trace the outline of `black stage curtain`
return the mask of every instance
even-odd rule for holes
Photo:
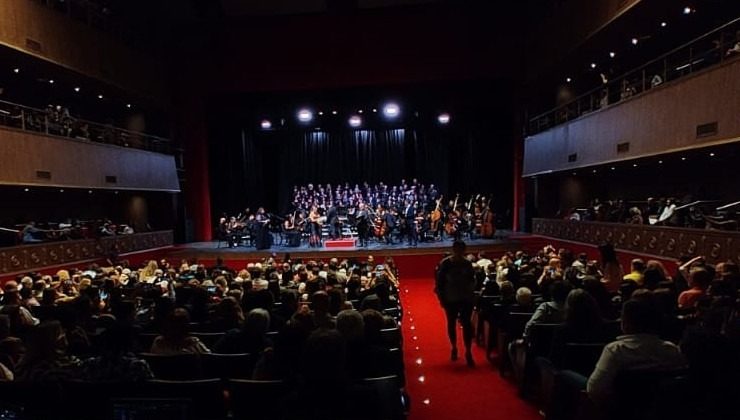
[[[240,127],[226,128],[222,125],[216,134],[220,140],[211,142],[211,160],[212,205],[216,215],[222,212],[237,213],[246,207],[266,206],[268,211],[282,213],[288,210],[290,196],[294,185],[317,184],[360,183],[364,182],[396,184],[402,179],[416,178],[425,183],[435,183],[443,192],[454,193],[493,192],[501,186],[494,180],[506,178],[504,190],[508,189],[510,178],[501,174],[500,162],[493,163],[491,132],[477,133],[471,129],[407,128],[379,128],[371,130],[350,130],[314,131],[300,130],[248,131]],[[510,161],[509,151],[499,149],[495,155]],[[500,190],[502,198],[508,199],[507,194]],[[510,175],[509,169],[504,169],[503,174]]]

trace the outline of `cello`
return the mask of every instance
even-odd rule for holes
[[[482,225],[481,226],[481,236],[488,239],[492,238],[495,233],[494,219],[494,215],[490,208],[490,198],[482,213],[481,218]]]

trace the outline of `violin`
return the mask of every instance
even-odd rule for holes
[[[447,217],[447,221],[444,228],[447,235],[451,236],[456,234],[458,229],[458,218],[461,216],[457,210],[457,203],[460,195],[458,193],[453,205],[452,210],[448,213]]]

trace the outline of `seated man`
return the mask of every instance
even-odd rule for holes
[[[627,301],[624,305],[622,315],[622,328],[624,335],[617,337],[616,341],[609,343],[604,349],[596,366],[587,383],[587,391],[590,398],[600,407],[608,407],[613,399],[615,391],[615,379],[620,372],[631,370],[664,370],[679,369],[687,365],[686,360],[676,345],[660,339],[656,333],[660,322],[660,316],[652,299],[643,297]]]

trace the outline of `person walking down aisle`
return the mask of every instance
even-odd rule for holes
[[[463,340],[465,348],[465,357],[468,366],[473,367],[475,364],[472,356],[471,347],[473,333],[471,319],[474,302],[474,291],[476,283],[472,263],[465,258],[466,243],[461,240],[456,240],[452,247],[452,255],[443,259],[437,267],[435,283],[435,292],[446,315],[447,321],[447,331],[451,346],[451,360],[454,361],[458,359],[456,324],[458,319],[463,329]]]

